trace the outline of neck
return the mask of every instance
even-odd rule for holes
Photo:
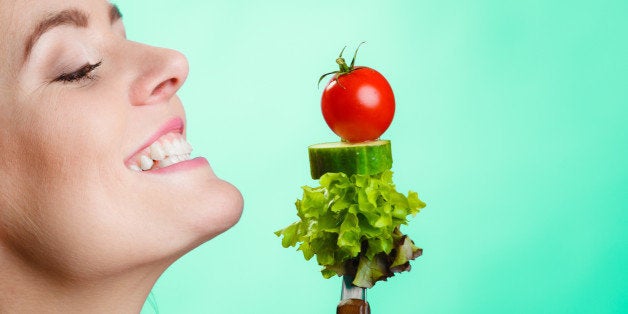
[[[22,267],[3,267],[0,271],[0,313],[106,313],[140,313],[146,299],[156,281],[169,264],[165,265],[152,265],[122,273],[95,278],[86,279],[50,278],[40,272],[29,270]]]

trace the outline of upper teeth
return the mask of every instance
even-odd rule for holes
[[[154,169],[163,168],[182,161],[189,160],[192,149],[191,145],[183,138],[181,134],[175,133],[168,133],[160,138],[149,146],[130,159],[128,167],[133,170],[138,171],[144,171]]]

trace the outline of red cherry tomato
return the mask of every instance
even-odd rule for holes
[[[324,118],[329,127],[344,140],[350,142],[363,142],[377,139],[385,132],[392,122],[395,110],[395,101],[393,92],[390,85],[383,75],[371,68],[356,66],[347,73],[337,74],[330,81],[322,94],[321,107]]]
[[[327,73],[320,77],[319,82],[327,75],[334,74],[334,76],[327,85],[322,95],[321,107],[324,118],[330,128],[345,141],[356,143],[378,139],[387,129],[390,125],[394,116],[395,104],[393,92],[387,80],[378,72],[371,68],[358,66],[354,67],[355,59],[362,43],[357,47],[350,65],[347,65],[343,57],[344,47],[336,61],[340,70]]]

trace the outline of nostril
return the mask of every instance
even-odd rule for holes
[[[171,78],[168,80],[166,80],[162,82],[154,88],[152,93],[150,94],[153,96],[160,95],[168,92],[170,92],[166,89],[176,87],[178,83],[178,79],[176,78]]]

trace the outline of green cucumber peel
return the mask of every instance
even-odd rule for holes
[[[377,174],[392,168],[392,157],[391,144],[389,140],[368,141],[370,142],[357,143],[337,142],[316,144],[308,147],[311,175],[313,179],[318,179],[326,173],[333,172],[341,172],[349,176],[356,174],[363,174],[370,175]]]
[[[297,247],[307,261],[316,256],[317,263],[322,266],[322,274],[326,279],[335,276],[349,275],[354,277],[353,285],[370,289],[377,281],[383,281],[397,273],[410,269],[410,261],[421,255],[422,250],[415,245],[410,238],[400,232],[400,226],[408,223],[408,216],[414,216],[427,205],[419,199],[417,192],[409,191],[407,195],[397,192],[392,180],[392,173],[389,169],[374,175],[364,175],[356,174],[349,176],[343,173],[327,173],[320,178],[318,187],[303,186],[303,197],[295,203],[300,220],[274,233],[278,236],[283,236],[281,244],[285,247]]]

